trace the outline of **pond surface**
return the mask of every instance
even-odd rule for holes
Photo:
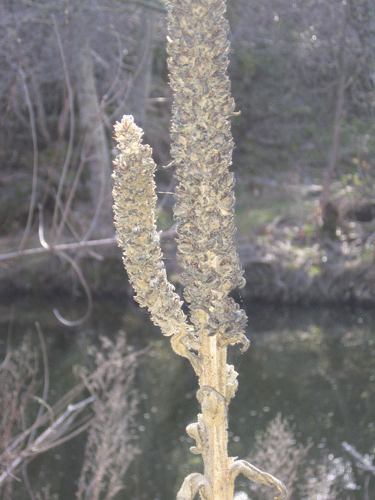
[[[336,498],[358,500],[375,498],[375,478],[352,463],[352,459],[341,444],[346,441],[371,462],[375,449],[375,314],[374,310],[306,309],[243,304],[249,317],[248,336],[252,342],[249,350],[242,355],[235,346],[229,353],[229,360],[239,374],[239,388],[229,408],[229,450],[231,455],[246,458],[255,454],[256,435],[280,414],[279,420],[292,431],[291,443],[279,443],[276,454],[289,454],[292,448],[308,450],[304,462],[296,463],[298,484],[320,482],[319,471],[341,490]],[[36,335],[35,321],[39,321],[48,346],[51,375],[50,398],[53,402],[73,385],[72,365],[86,362],[85,348],[91,343],[97,344],[100,334],[114,339],[119,329],[127,332],[128,342],[139,349],[151,344],[151,354],[144,358],[137,372],[137,386],[141,394],[137,424],[141,453],[131,465],[125,479],[126,487],[116,498],[144,500],[173,500],[186,474],[201,471],[201,458],[188,452],[193,441],[185,433],[186,425],[195,421],[199,410],[195,395],[197,388],[196,377],[186,360],[178,357],[171,350],[169,343],[149,321],[146,313],[138,308],[131,299],[97,301],[89,321],[80,327],[70,328],[60,325],[51,311],[58,305],[60,312],[72,320],[83,315],[85,306],[62,298],[25,297],[0,305],[0,363],[4,355],[12,310],[12,345],[17,345],[28,331]],[[30,477],[43,481],[46,477],[61,499],[73,499],[83,453],[84,439],[83,435],[65,447],[56,448],[30,465]],[[262,498],[239,478],[236,487],[253,500]],[[21,486],[16,483],[13,498],[27,498]],[[295,485],[294,498],[305,498]]]

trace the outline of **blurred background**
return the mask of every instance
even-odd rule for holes
[[[190,453],[185,426],[196,418],[195,377],[187,364],[172,354],[169,345],[134,302],[114,235],[111,189],[112,160],[116,156],[112,125],[125,114],[133,114],[153,150],[159,199],[157,218],[169,278],[181,293],[174,240],[173,201],[173,168],[162,169],[170,163],[169,125],[173,95],[168,87],[165,4],[162,0],[42,0],[3,0],[0,8],[0,362],[3,392],[0,432],[0,494],[5,498],[74,498],[88,437],[84,432],[61,451],[61,447],[40,455],[15,479],[8,473],[1,484],[1,475],[17,456],[9,452],[21,430],[27,428],[19,414],[29,411],[31,422],[39,420],[41,407],[36,398],[55,403],[77,383],[71,368],[77,363],[94,369],[92,346],[100,346],[99,336],[104,335],[115,342],[118,330],[126,330],[129,346],[137,352],[149,345],[147,354],[137,357],[136,381],[138,410],[129,426],[140,452],[129,451],[129,467],[117,473],[126,474],[125,487],[115,498],[174,498],[185,473],[199,470],[200,458]],[[241,356],[234,348],[231,359],[239,373],[239,392],[232,403],[229,432],[231,453],[246,458],[289,481],[291,499],[372,499],[375,493],[374,443],[375,387],[375,276],[374,265],[375,211],[374,181],[375,177],[375,6],[371,0],[227,0],[231,47],[229,72],[238,115],[231,120],[235,145],[232,168],[236,178],[236,242],[247,281],[247,288],[233,294],[249,314],[250,351]],[[22,353],[30,351],[32,345],[40,365],[28,360],[36,391],[22,392],[30,379],[15,380],[7,371],[11,358],[15,367],[26,365]],[[241,483],[241,500],[267,498],[266,494]],[[14,383],[19,387],[19,409],[10,412]],[[46,365],[50,366],[48,391],[41,390]],[[33,440],[52,423],[43,420]],[[29,433],[20,442],[31,446]],[[268,443],[277,453],[267,456]],[[113,498],[102,492],[98,498]]]

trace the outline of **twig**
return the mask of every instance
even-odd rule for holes
[[[93,303],[90,289],[76,261],[71,258],[64,252],[60,250],[59,255],[69,261],[72,266],[76,272],[79,279],[86,293],[89,302],[88,309],[86,313],[83,317],[78,320],[74,321],[69,321],[64,319],[60,314],[56,308],[53,311],[58,320],[67,326],[77,326],[81,324],[88,319],[91,313]],[[44,238],[43,221],[42,208],[40,207],[39,232],[39,239],[41,244],[44,249],[49,249],[49,245]]]
[[[110,95],[120,79],[120,76],[123,62],[124,52],[122,46],[121,39],[118,33],[118,31],[113,28],[112,32],[113,32],[116,38],[118,44],[119,56],[119,60],[117,69],[116,74],[111,85],[105,94],[102,99],[107,103],[109,96]]]
[[[38,161],[38,157],[37,140],[36,133],[35,120],[33,108],[31,101],[30,96],[26,82],[25,74],[21,67],[19,67],[19,73],[21,77],[24,90],[30,118],[30,123],[32,135],[33,149],[33,165],[32,188],[31,197],[29,209],[28,217],[25,229],[19,246],[19,250],[23,249],[31,227],[33,212],[34,212],[36,197],[37,177]]]
[[[4,359],[0,364],[0,371],[5,368],[9,360],[11,355],[10,346],[10,341],[12,333],[12,328],[14,319],[15,311],[15,307],[14,302],[11,306],[9,322],[7,334],[6,355]]]
[[[38,421],[36,420],[33,425],[24,431],[17,437],[13,441],[7,448],[6,450],[7,456],[34,431],[33,430],[47,424],[49,415],[45,414]],[[83,383],[79,384],[61,398],[52,409],[53,413],[57,414],[61,412],[68,404],[84,390],[85,386]],[[4,454],[0,456],[0,462],[2,461]]]
[[[66,411],[45,431],[41,434],[33,444],[31,448],[32,452],[38,450],[41,446],[51,435],[55,436],[61,435],[66,429],[70,427],[70,423],[73,421],[76,416],[82,411],[84,407],[91,403],[95,400],[95,396],[91,396],[76,404],[69,404]],[[67,420],[64,426],[61,425]],[[69,425],[65,425],[68,423]]]
[[[40,325],[37,320],[35,323],[40,342],[42,351],[44,371],[44,386],[43,391],[42,400],[44,403],[47,399],[49,385],[49,375],[48,362],[46,345],[44,339],[42,331]],[[40,406],[36,420],[38,421],[42,416],[45,405],[44,404]],[[29,444],[33,441],[36,429],[29,435]],[[53,416],[53,411],[52,414]]]
[[[6,254],[0,255],[0,261],[20,257],[46,253],[49,252],[58,252],[66,250],[70,250],[78,248],[83,248],[95,246],[110,245],[115,244],[117,240],[116,236],[111,238],[106,238],[97,240],[83,241],[84,242],[78,241],[79,242],[61,244],[53,246],[49,246],[48,248],[41,247],[23,250],[12,252]]]
[[[27,472],[27,463],[25,463],[22,468],[22,472],[25,484],[28,492],[30,496],[31,500],[36,500],[36,498],[32,491],[28,477]]]
[[[61,220],[57,229],[57,232],[55,236],[55,241],[58,241],[60,237],[67,220],[68,216],[78,185],[79,180],[81,176],[86,160],[86,155],[88,150],[91,145],[96,127],[91,133],[88,139],[86,144],[82,149],[81,155],[81,159],[76,172],[69,194]]]
[[[149,29],[147,35],[148,39],[146,43],[146,48],[136,69],[134,73],[130,77],[127,83],[124,97],[120,103],[117,108],[111,115],[106,117],[106,121],[110,123],[113,121],[114,117],[118,116],[128,99],[134,83],[143,69],[145,63],[150,49],[151,31]],[[117,93],[110,99],[105,101],[107,106],[114,101],[120,96],[123,91],[122,86]]]
[[[52,18],[63,66],[64,74],[68,92],[70,115],[70,133],[67,153],[65,159],[56,197],[56,201],[52,225],[52,232],[54,232],[57,225],[57,215],[60,204],[61,193],[64,185],[71,156],[73,147],[73,143],[75,127],[74,112],[74,98],[69,76],[66,60],[55,16],[52,14]]]
[[[355,447],[349,444],[345,441],[343,443],[342,441],[342,446],[346,452],[354,458],[359,464],[361,468],[370,472],[375,476],[375,466],[370,464],[355,448]]]
[[[20,465],[29,459],[53,447],[55,447],[78,434],[87,428],[92,422],[92,417],[85,417],[86,422],[78,426],[79,427],[59,440],[55,439],[65,432],[71,425],[75,418],[86,406],[94,401],[96,397],[92,396],[76,404],[69,404],[66,411],[49,427],[38,437],[36,441],[28,445],[27,448],[20,453],[0,476],[0,485],[5,481],[8,476],[13,474]],[[11,447],[9,447],[5,452],[9,452]],[[40,421],[37,426],[41,425]],[[87,422],[87,418],[91,419]]]
[[[162,4],[157,1],[151,2],[144,0],[128,0],[124,5],[131,4],[138,5],[154,10],[164,13],[167,12],[165,8]],[[49,6],[45,1],[36,3],[34,0],[23,0],[23,3],[30,6],[39,8],[44,10],[49,9],[56,9],[59,4],[51,3]],[[96,6],[96,8],[91,10],[102,12],[101,11],[107,12],[108,10],[113,13],[113,7],[108,8],[101,6]],[[38,18],[38,22],[42,22],[42,20]],[[123,7],[118,10],[122,9]]]
[[[103,204],[105,187],[106,183],[105,172],[105,165],[103,165],[101,169],[100,184],[99,198],[96,203],[96,207],[94,215],[89,228],[86,232],[81,239],[83,241],[87,240],[90,236],[95,227]],[[97,116],[97,125],[92,131],[88,143],[86,150],[86,152],[93,141],[94,135],[98,128],[103,126],[103,113],[105,102],[103,99],[100,105]]]
[[[66,225],[71,232],[77,242],[80,241],[84,241],[80,236],[68,219],[66,221]],[[101,261],[103,260],[103,256],[99,254],[98,254],[89,248],[85,251],[94,258]],[[40,226],[42,226],[42,232],[43,230],[43,213],[41,210],[40,215]],[[63,211],[62,207],[61,206],[60,209],[62,213]]]
[[[86,312],[84,316],[77,320],[73,321],[69,321],[62,317],[58,310],[54,307],[53,311],[57,319],[62,323],[67,326],[77,326],[82,324],[88,319],[91,314],[93,307],[93,302],[91,292],[89,287],[85,279],[81,270],[76,262],[64,252],[60,250],[59,255],[66,259],[71,264],[75,271],[86,293],[88,301],[88,307]]]

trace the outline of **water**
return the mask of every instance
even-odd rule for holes
[[[229,408],[229,450],[231,455],[246,458],[254,449],[256,436],[280,413],[293,429],[295,446],[310,447],[305,462],[299,467],[297,477],[301,484],[306,481],[305,472],[309,467],[314,473],[323,463],[332,481],[346,487],[337,498],[358,500],[368,498],[375,498],[375,478],[355,466],[341,445],[344,441],[355,447],[362,455],[375,453],[375,314],[374,310],[310,309],[277,307],[246,304],[249,319],[248,336],[251,341],[250,349],[241,355],[236,347],[230,349],[229,358],[239,373],[239,388]],[[199,410],[195,397],[198,382],[186,359],[178,358],[171,350],[169,343],[149,321],[146,313],[139,310],[131,299],[96,301],[92,316],[86,324],[76,328],[68,328],[59,324],[51,311],[57,304],[60,311],[72,320],[83,315],[85,304],[73,303],[63,298],[24,297],[14,301],[14,318],[12,324],[12,344],[16,345],[27,331],[36,333],[35,320],[40,322],[48,348],[51,373],[50,401],[58,399],[73,383],[72,364],[88,362],[85,352],[88,343],[98,343],[98,336],[104,334],[113,339],[120,328],[128,332],[128,341],[138,349],[152,343],[152,355],[146,359],[138,370],[137,385],[141,394],[137,424],[140,446],[143,451],[130,466],[126,478],[126,489],[115,498],[155,499],[162,498],[168,500],[174,498],[186,474],[201,471],[201,458],[188,452],[193,444],[185,431],[186,425],[194,421]],[[60,447],[40,457],[29,466],[31,481],[42,482],[47,477],[52,484],[52,491],[60,493],[60,498],[74,498],[75,486],[83,453],[84,437],[79,437],[64,448]],[[0,350],[4,354],[11,309],[11,303],[1,305]],[[259,498],[240,477],[236,487],[250,498]],[[13,498],[25,498],[23,487],[16,482]],[[296,489],[296,498],[302,498]]]

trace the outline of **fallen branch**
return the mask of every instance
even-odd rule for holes
[[[375,477],[375,466],[369,463],[369,460],[367,459],[356,450],[355,447],[349,444],[345,441],[343,443],[342,441],[342,446],[346,452],[354,458],[357,462],[359,467],[367,471],[372,473]]]
[[[0,260],[7,260],[20,257],[28,256],[50,252],[52,253],[62,251],[95,246],[111,245],[117,242],[116,236],[111,238],[106,238],[98,240],[82,241],[71,243],[60,244],[53,246],[33,248],[29,249],[12,252],[0,255]]]

